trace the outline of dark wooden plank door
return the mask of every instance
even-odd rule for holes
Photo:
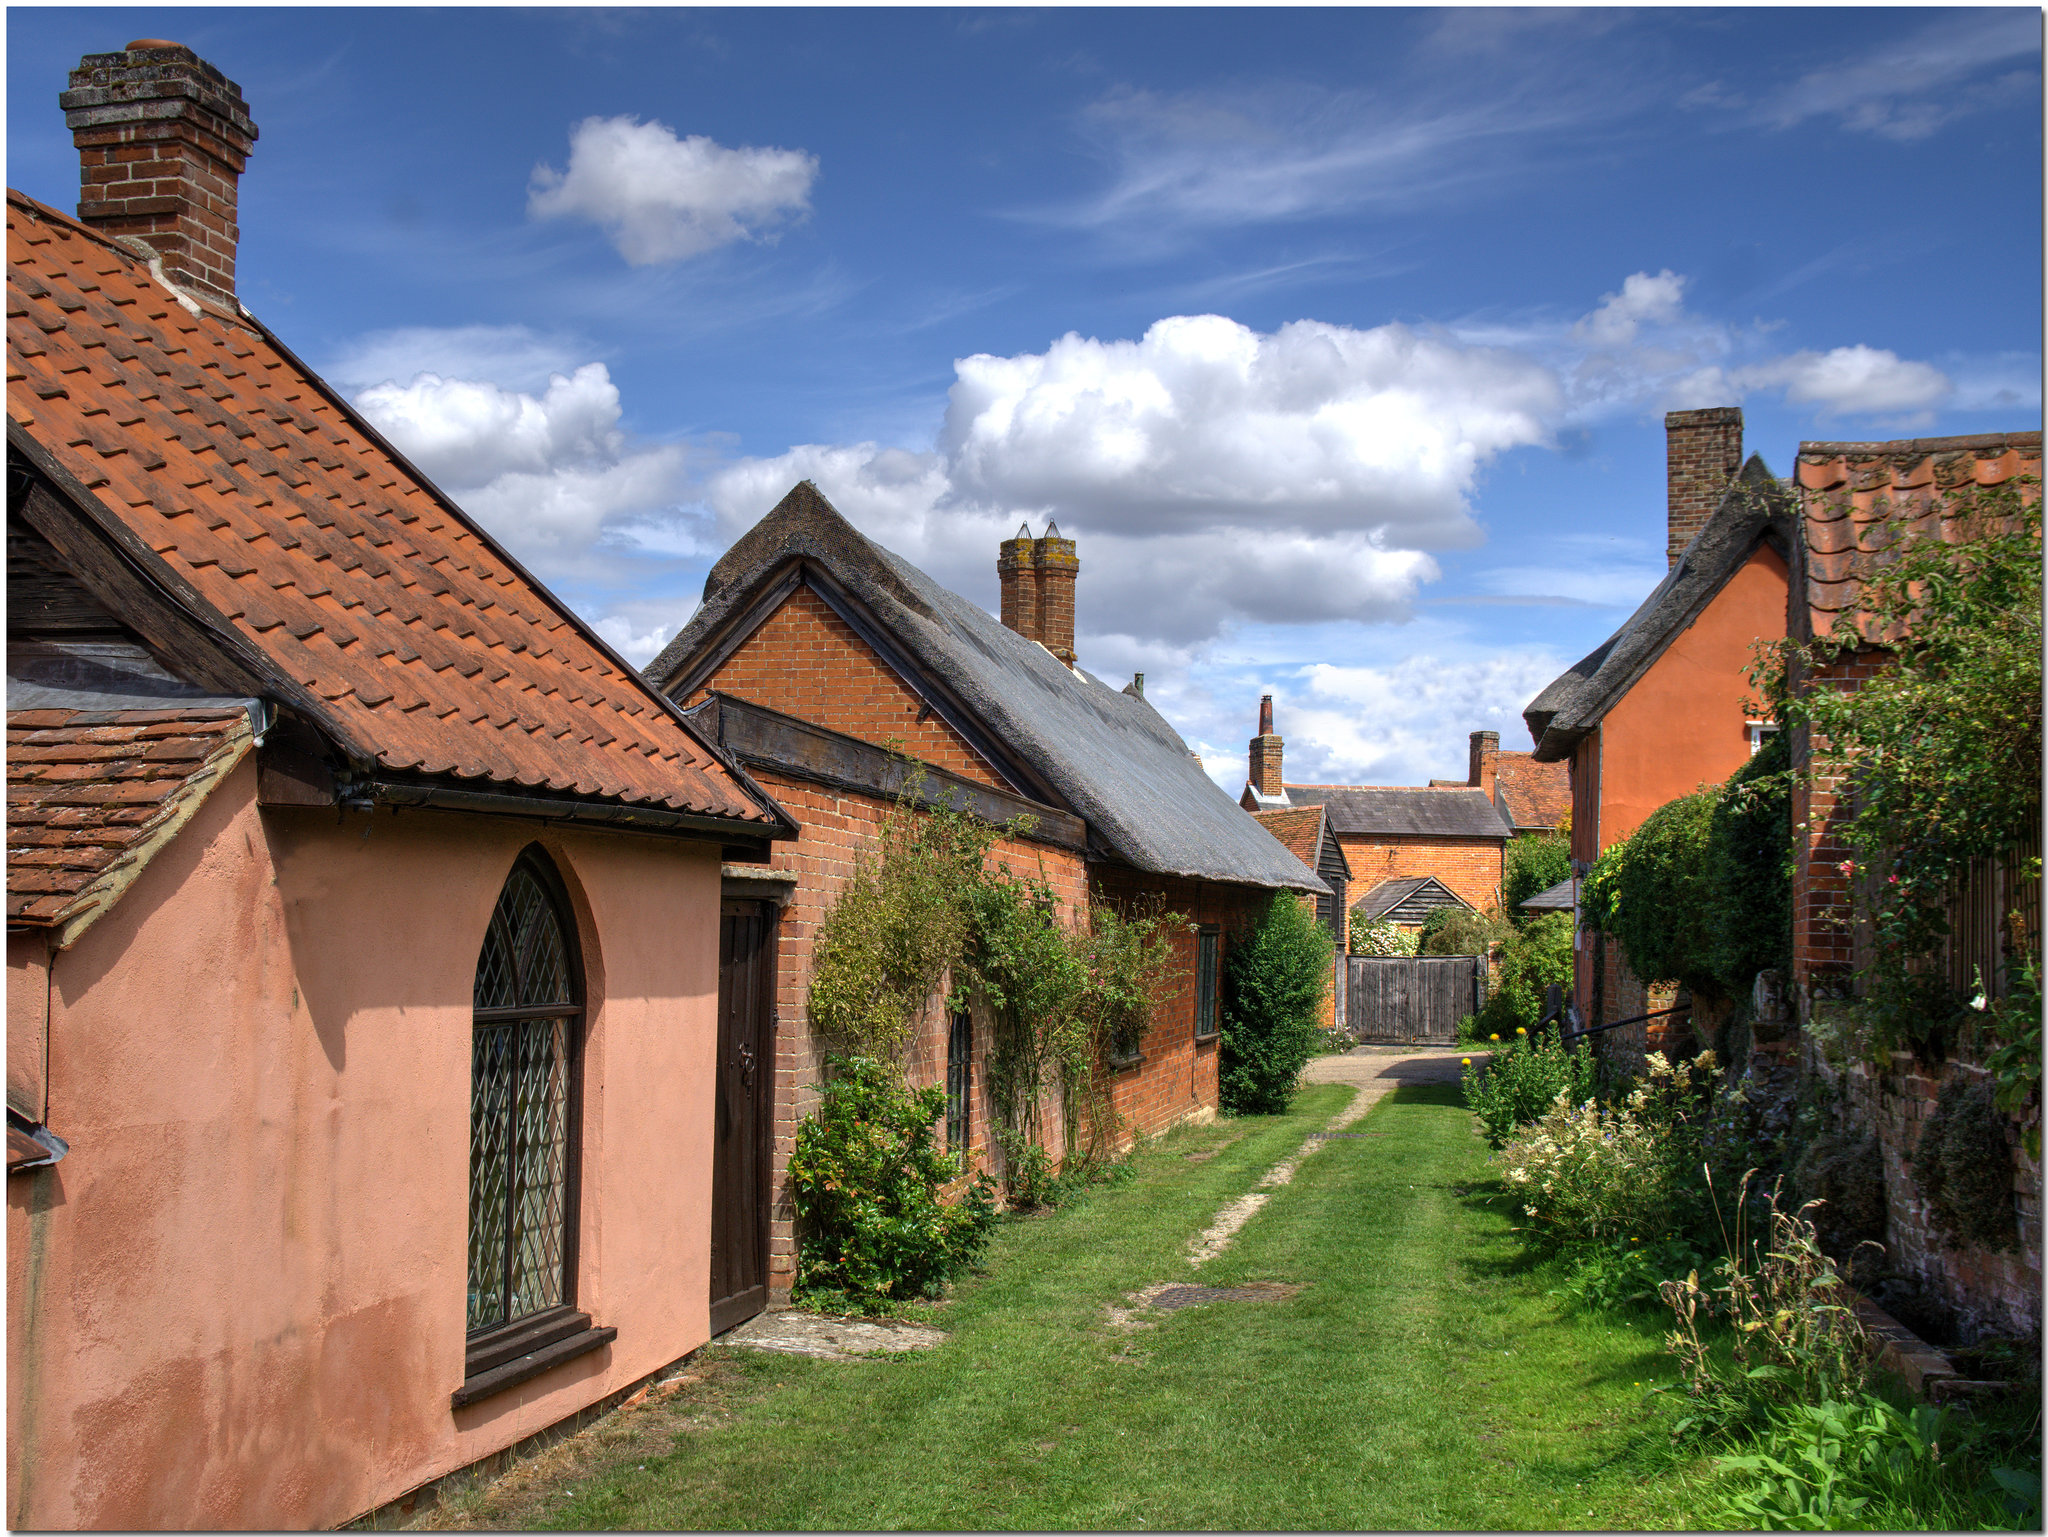
[[[768,903],[729,900],[722,904],[718,1017],[718,1044],[710,1270],[710,1328],[716,1335],[764,1310],[767,1300],[770,1119],[773,1054],[770,1001],[773,984],[773,916]]]

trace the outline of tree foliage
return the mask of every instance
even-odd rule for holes
[[[1568,878],[1571,872],[1568,837],[1553,832],[1510,839],[1505,851],[1502,890],[1503,915],[1519,929],[1538,917],[1522,910],[1521,903]]]
[[[1328,933],[1293,892],[1275,892],[1259,920],[1228,955],[1223,975],[1219,1084],[1222,1107],[1232,1114],[1283,1112],[1295,1092],[1301,1068],[1319,1048],[1321,1010],[1332,979],[1333,944]]]
[[[1758,753],[1727,781],[1714,806],[1708,831],[1705,878],[1712,905],[1707,964],[1728,996],[1745,994],[1759,970],[1774,968],[1789,976],[1791,967],[1792,865],[1790,748],[1782,731],[1772,734]]]
[[[1581,909],[1587,924],[1622,943],[1631,970],[1644,981],[1673,980],[1698,993],[1720,996],[1724,987],[1711,962],[1716,948],[1714,898],[1708,875],[1709,839],[1720,790],[1707,789],[1668,803],[1654,811],[1630,835],[1603,852],[1581,886]]]
[[[1858,919],[1870,925],[1872,961],[1861,977],[1856,1012],[1879,1055],[1903,1041],[1929,1043],[1961,1010],[1938,961],[1950,932],[1948,911],[1954,893],[1979,861],[2009,850],[2039,818],[2042,771],[2042,587],[2040,506],[2012,484],[1947,499],[1938,531],[1912,534],[1900,518],[1871,524],[1893,540],[1860,593],[1859,611],[1892,641],[1893,665],[1852,691],[1803,681],[1863,644],[1848,613],[1825,638],[1770,647],[1756,675],[1789,724],[1810,731],[1812,775],[1847,786],[1848,802],[1834,817],[1854,854],[1849,864]],[[2007,940],[2016,960],[2039,953],[2034,915],[2020,915]]]
[[[1503,943],[1516,931],[1496,913],[1482,912],[1460,905],[1436,908],[1427,915],[1421,928],[1418,953],[1433,956],[1487,955],[1493,946]]]

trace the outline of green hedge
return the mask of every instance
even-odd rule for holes
[[[1284,1112],[1294,1093],[1302,1067],[1322,1044],[1320,1021],[1324,1000],[1332,981],[1334,948],[1329,935],[1299,898],[1285,891],[1275,893],[1255,926],[1230,951],[1224,968],[1219,1079],[1221,1108],[1234,1115]]]

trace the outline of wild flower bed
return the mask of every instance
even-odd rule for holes
[[[1486,1131],[1525,1245],[1553,1263],[1561,1279],[1556,1292],[1574,1306],[1602,1310],[1665,1306],[1674,1318],[1665,1346],[1680,1368],[1685,1405],[1676,1433],[1725,1450],[1717,1460],[1725,1478],[1716,1525],[1765,1529],[2038,1527],[2040,1470],[2037,1354],[2034,1384],[1971,1415],[1912,1406],[1896,1383],[1877,1378],[1875,1348],[1857,1319],[1848,1286],[1814,1230],[1819,1203],[1792,1210],[1778,1189],[1754,1189],[1741,1089],[1726,1087],[1711,1053],[1676,1065],[1652,1054],[1644,1079],[1606,1103],[1573,1080],[1574,1064],[1561,1047],[1520,1038],[1486,1068],[1467,1070],[1466,1095]],[[1542,1112],[1528,1114],[1529,1093],[1556,1084]]]

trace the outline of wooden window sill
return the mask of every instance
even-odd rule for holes
[[[533,1378],[552,1368],[609,1344],[618,1335],[616,1327],[593,1327],[589,1315],[567,1308],[553,1309],[471,1343],[467,1351],[465,1380],[452,1394],[452,1407],[458,1409]]]

